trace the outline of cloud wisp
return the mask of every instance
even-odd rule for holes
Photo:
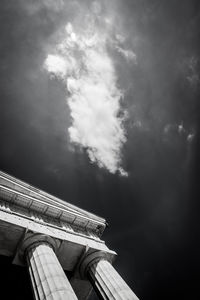
[[[120,103],[123,97],[122,92],[117,85],[117,77],[113,61],[107,50],[107,44],[111,38],[108,30],[101,30],[98,24],[98,16],[94,14],[86,17],[88,22],[83,23],[83,28],[76,28],[70,22],[66,26],[63,38],[56,46],[53,52],[48,54],[44,63],[45,69],[53,76],[55,76],[64,82],[67,92],[67,103],[71,111],[72,124],[68,130],[71,142],[87,150],[90,161],[97,164],[99,167],[103,167],[113,174],[118,172],[123,176],[128,176],[127,172],[121,167],[121,149],[126,140],[123,122],[126,114],[121,112]],[[129,58],[133,59],[133,54],[129,51],[122,53]]]

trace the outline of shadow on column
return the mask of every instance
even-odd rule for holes
[[[33,296],[30,280],[27,268],[15,265],[12,264],[13,258],[11,257],[4,256],[0,255],[0,280],[1,292],[0,299],[13,300],[13,299],[28,300],[34,299]],[[69,280],[73,274],[70,272],[65,272],[65,273]]]

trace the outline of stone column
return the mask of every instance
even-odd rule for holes
[[[82,276],[87,276],[98,295],[100,299],[107,300],[139,300],[137,296],[133,292],[130,288],[113,267],[109,261],[107,260],[106,255],[102,255],[102,253],[94,252],[85,257],[80,267],[80,271]]]
[[[43,241],[40,237],[41,241],[35,241],[29,244],[25,251],[25,255],[31,279],[33,289],[36,300],[78,300],[58,260],[53,248],[53,245],[47,241]]]

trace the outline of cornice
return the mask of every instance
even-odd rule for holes
[[[30,212],[36,213],[42,216],[42,218],[48,217],[57,222],[62,223],[66,223],[71,226],[75,229],[76,228],[84,232],[85,231],[92,232],[99,237],[101,236],[106,226],[106,220],[93,214],[87,212],[77,207],[63,201],[51,195],[37,189],[37,192],[33,191],[33,187],[14,178],[7,174],[0,172],[0,198],[10,204],[29,211]]]

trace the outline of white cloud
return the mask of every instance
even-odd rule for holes
[[[178,125],[178,133],[181,134],[185,133],[186,132],[184,126],[183,128],[183,123],[182,123]]]
[[[130,61],[134,61],[132,62],[136,63],[136,54],[131,50],[127,50],[122,48],[118,46],[116,46],[117,51],[129,62]]]
[[[175,124],[177,123],[171,124],[169,124],[165,125],[164,130],[164,135],[167,136],[167,135],[170,136],[170,134],[177,134],[178,133],[180,137],[184,138],[188,143],[192,142],[195,137],[195,132],[193,128],[192,130],[184,127],[183,122],[179,123],[181,124]],[[176,135],[174,136],[178,137]]]
[[[127,172],[121,167],[121,151],[123,144],[126,140],[123,124],[123,117],[119,118],[120,104],[122,93],[117,84],[117,79],[114,65],[111,58],[108,54],[106,44],[109,37],[106,32],[98,31],[98,28],[87,28],[83,29],[79,32],[75,31],[71,23],[68,23],[66,27],[66,35],[61,42],[56,46],[55,55],[49,54],[45,61],[44,66],[46,70],[63,80],[70,96],[66,99],[71,111],[72,123],[68,130],[71,142],[85,148],[91,161],[98,164],[99,167],[103,167],[107,169],[112,173],[118,172],[123,176],[127,176]],[[133,59],[133,53],[124,50],[123,54],[129,59]],[[95,14],[101,10],[96,4],[95,9]]]
[[[194,138],[195,134],[193,133],[189,133],[187,137],[187,141],[190,142],[192,142]]]
[[[190,133],[189,135],[188,133],[187,140],[188,142],[192,142],[195,136],[195,134],[194,133]]]
[[[200,59],[198,56],[194,55],[186,57],[184,57],[180,62],[180,69],[182,72],[191,89],[195,91],[199,86],[200,82],[200,76],[199,71]]]
[[[197,86],[200,82],[199,74],[198,69],[199,59],[196,57],[192,56],[188,61],[187,63],[188,65],[188,76],[186,77],[188,81],[193,88],[197,87]]]
[[[127,62],[132,62],[137,63],[137,57],[135,53],[134,53],[132,49],[127,49],[127,39],[124,35],[116,33],[113,42],[114,47],[121,56],[126,59]]]
[[[50,73],[55,74],[60,77],[64,77],[66,75],[67,71],[67,64],[63,58],[57,55],[48,55],[45,61],[45,67]]]

